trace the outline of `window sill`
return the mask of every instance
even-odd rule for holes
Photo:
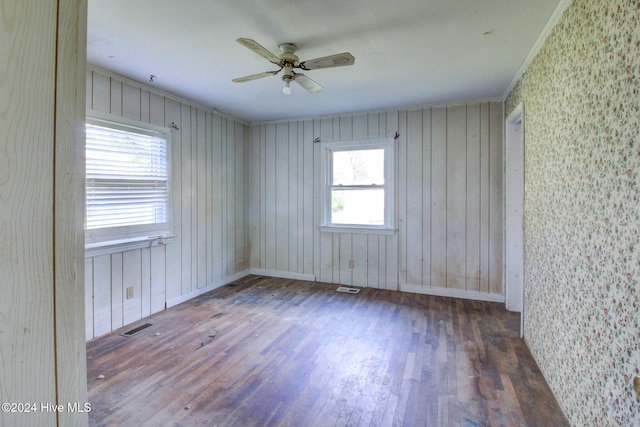
[[[160,246],[172,242],[177,235],[172,235],[170,236],[154,236],[126,239],[99,242],[86,244],[85,247],[85,256],[86,258],[115,253],[156,246]]]
[[[391,228],[377,227],[370,227],[362,226],[362,227],[350,225],[345,226],[335,225],[324,225],[320,227],[321,232],[334,233],[341,233],[364,234],[387,235],[396,235],[396,229]]]

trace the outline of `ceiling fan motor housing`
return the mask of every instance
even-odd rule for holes
[[[301,73],[296,73],[294,69],[310,70],[349,65],[354,65],[355,58],[348,52],[317,58],[308,61],[300,62],[298,57],[295,53],[299,47],[292,43],[283,43],[279,45],[281,54],[277,56],[265,48],[254,40],[246,38],[238,38],[236,41],[280,68],[279,70],[272,71],[268,71],[234,79],[232,80],[239,83],[250,81],[270,76],[274,76],[283,71],[282,79],[284,82],[283,93],[290,94],[290,81],[295,81],[308,92],[313,94],[322,91],[323,87],[307,76]]]
[[[297,49],[296,45],[292,43],[285,43],[278,45],[282,53],[280,56],[285,74],[291,77],[293,76],[292,69],[299,65],[299,58],[294,54]]]
[[[296,45],[292,43],[283,43],[279,45],[279,47],[282,53],[280,56],[282,61],[283,69],[282,81],[283,79],[284,81],[293,79],[294,75],[293,72],[293,68],[299,64],[299,58],[294,54],[297,49]]]

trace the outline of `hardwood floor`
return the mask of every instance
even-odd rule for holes
[[[357,295],[336,292],[338,285],[251,276],[87,343],[89,400],[93,404],[89,424],[100,426],[446,426],[563,426],[568,424],[518,332],[519,315],[507,312],[502,304],[489,303],[363,288]],[[130,337],[118,335],[145,323],[153,325]]]

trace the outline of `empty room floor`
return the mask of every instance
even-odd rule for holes
[[[356,294],[336,292],[338,285],[323,283],[249,276],[87,343],[89,400],[92,405],[90,426],[466,426],[565,426],[567,422],[523,340],[519,338],[519,314],[507,312],[502,304],[456,299],[365,288]],[[144,324],[151,325],[130,336],[121,335]]]

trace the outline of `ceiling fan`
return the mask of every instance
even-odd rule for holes
[[[240,83],[275,75],[283,71],[282,79],[284,84],[283,89],[283,93],[287,94],[291,93],[290,81],[295,81],[310,93],[314,94],[319,92],[324,88],[305,74],[294,72],[293,69],[311,70],[343,66],[353,65],[355,61],[354,56],[347,52],[327,56],[305,61],[299,61],[299,57],[294,54],[298,48],[294,43],[283,43],[278,46],[282,53],[278,56],[272,53],[254,40],[246,38],[238,38],[236,41],[266,59],[280,68],[274,71],[268,71],[234,79],[231,81]]]

